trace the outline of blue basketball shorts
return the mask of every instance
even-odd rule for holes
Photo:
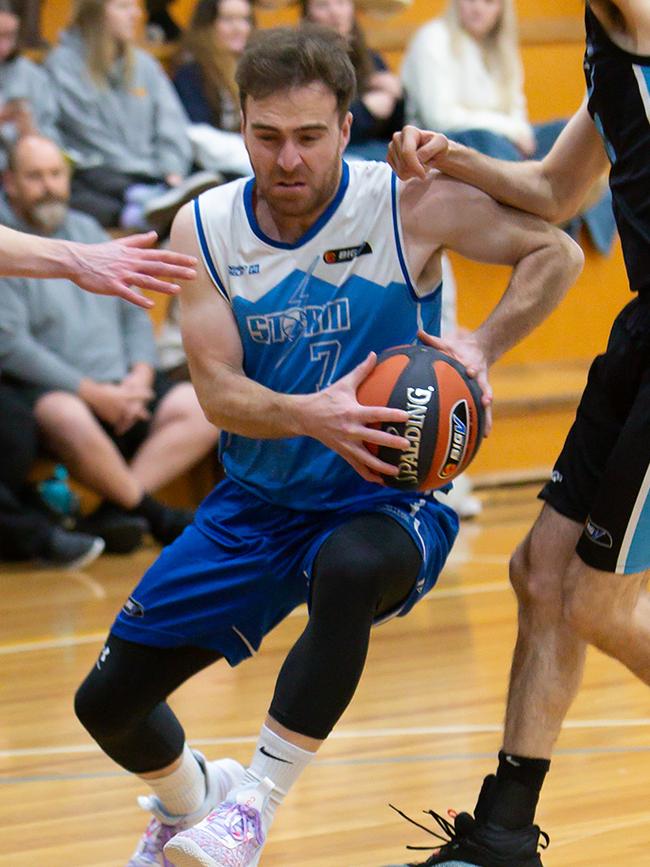
[[[270,504],[227,478],[211,493],[198,510],[194,521],[172,545],[164,549],[130,596],[113,625],[112,632],[122,639],[157,647],[198,646],[218,651],[232,666],[257,652],[265,635],[299,605],[308,600],[312,568],[319,549],[331,533],[346,520],[363,513],[388,514],[410,533],[422,554],[422,566],[411,594],[392,616],[403,616],[435,585],[459,529],[455,512],[435,499],[433,495],[396,493],[386,499],[356,502],[352,507],[322,512],[301,512]]]

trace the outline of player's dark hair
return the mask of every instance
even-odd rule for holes
[[[249,95],[255,99],[262,99],[272,94],[308,85],[315,82],[321,82],[335,95],[339,114],[342,122],[349,107],[355,92],[356,78],[345,40],[331,29],[318,25],[311,24],[296,28],[276,28],[259,31],[252,36],[238,64],[236,79],[239,88],[242,111],[244,112],[246,99]]]

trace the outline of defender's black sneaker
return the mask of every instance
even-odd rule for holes
[[[474,817],[465,812],[457,814],[450,812],[454,824],[432,810],[424,812],[433,818],[445,836],[416,822],[394,807],[397,812],[413,824],[425,830],[443,842],[426,861],[390,866],[395,867],[432,867],[439,864],[448,867],[543,867],[538,850],[548,848],[549,836],[536,825],[516,830],[510,830],[489,821],[486,816],[486,807],[496,778],[492,775],[485,779],[476,808]],[[421,849],[426,847],[412,847],[408,849]]]

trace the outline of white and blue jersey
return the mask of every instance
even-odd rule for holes
[[[391,615],[403,616],[434,586],[458,531],[457,514],[428,494],[403,492],[364,481],[344,460],[313,439],[300,437],[269,441],[225,434],[222,441],[222,456],[228,477],[202,502],[193,522],[146,573],[113,625],[113,633],[127,640],[162,647],[189,645],[215,649],[234,665],[257,651],[265,635],[299,604],[308,600],[313,564],[322,545],[340,525],[365,512],[389,516],[410,535],[422,556],[421,568],[410,594]],[[415,341],[418,327],[439,334],[441,297],[439,285],[419,291],[410,279],[404,255],[398,208],[399,184],[386,164],[344,164],[339,190],[325,213],[296,244],[283,244],[266,237],[257,223],[252,205],[253,181],[239,181],[205,192],[195,203],[196,228],[204,260],[215,286],[234,311],[244,350],[244,371],[248,377],[280,393],[310,393],[322,388],[349,372],[372,351]]]
[[[415,341],[419,326],[436,335],[440,330],[441,298],[440,285],[419,290],[408,273],[399,215],[399,183],[386,163],[344,163],[339,189],[326,211],[301,239],[291,245],[267,238],[257,222],[253,206],[254,180],[242,180],[207,191],[195,201],[196,228],[204,261],[217,290],[233,308],[244,351],[244,372],[248,377],[277,392],[293,394],[312,393],[341,378],[366,358],[369,352]],[[298,509],[338,508],[362,498],[386,498],[386,489],[365,482],[342,458],[313,439],[302,437],[262,441],[232,434],[223,434],[220,453],[228,476],[269,502]]]

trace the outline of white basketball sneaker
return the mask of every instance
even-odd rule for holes
[[[172,863],[164,856],[163,848],[167,842],[180,832],[189,828],[199,822],[225,798],[230,790],[239,784],[246,770],[236,760],[226,759],[207,763],[202,754],[193,751],[205,775],[206,781],[206,796],[201,806],[193,813],[181,816],[174,816],[167,814],[156,796],[139,796],[138,801],[140,806],[153,815],[127,867],[173,867]]]
[[[257,867],[265,840],[265,831],[262,818],[269,796],[274,787],[270,779],[265,778],[257,784],[236,789],[204,819],[195,826],[174,836],[164,847],[164,855],[176,867]]]

